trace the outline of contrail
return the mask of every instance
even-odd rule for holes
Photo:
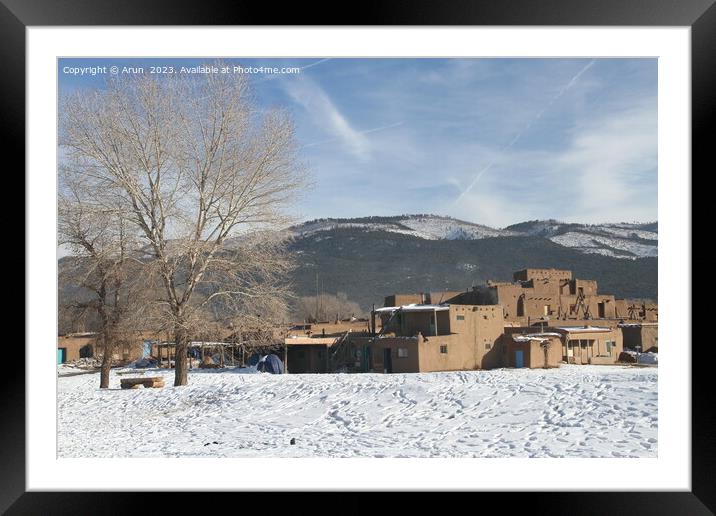
[[[537,114],[509,141],[506,145],[502,147],[498,153],[499,156],[505,151],[512,147],[520,138],[547,110],[555,102],[569,89],[574,85],[585,72],[595,64],[596,60],[593,59],[573,76]],[[453,205],[457,204],[463,197],[467,193],[472,189],[483,174],[492,168],[497,158],[492,158],[482,170],[480,170],[468,187],[461,192],[455,200]]]
[[[364,130],[355,132],[357,134],[366,134],[384,130],[396,127],[401,125],[405,122],[401,121],[399,122],[374,128]],[[339,138],[330,138],[332,139],[323,140],[306,144],[301,147],[303,148],[310,147],[327,143],[330,143],[339,140]]]
[[[311,63],[305,66],[301,67],[301,71],[302,71],[330,60],[332,58],[326,58],[322,59],[313,63]]]

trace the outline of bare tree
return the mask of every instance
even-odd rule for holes
[[[335,295],[325,294],[318,297],[314,296],[309,296],[301,297],[297,300],[296,307],[296,311],[298,316],[307,321],[317,321],[342,320],[349,317],[362,315],[363,312],[359,304],[348,299],[347,294],[339,292]]]
[[[120,345],[132,339],[128,334],[133,323],[133,315],[138,314],[138,262],[132,260],[135,242],[124,214],[118,206],[113,206],[105,196],[86,187],[81,176],[71,169],[63,169],[60,174],[60,183],[58,205],[58,223],[59,243],[70,248],[75,254],[74,261],[64,267],[58,280],[60,285],[70,284],[85,290],[89,293],[85,300],[73,303],[73,308],[80,313],[94,312],[98,317],[98,341],[101,357],[100,388],[107,388],[114,354]]]
[[[303,171],[297,160],[293,125],[289,117],[279,110],[260,111],[251,97],[246,76],[220,73],[203,75],[133,76],[108,82],[106,89],[78,93],[64,100],[61,112],[61,140],[67,160],[80,168],[97,189],[114,192],[147,243],[147,259],[163,292],[158,298],[162,314],[172,327],[176,346],[175,385],[187,385],[187,344],[194,323],[211,303],[221,301],[230,308],[234,299],[257,299],[282,289],[272,268],[279,260],[278,245],[268,245],[268,233],[290,222],[284,213],[303,183]],[[235,245],[233,251],[225,246],[230,237]],[[260,251],[276,251],[272,257]]]

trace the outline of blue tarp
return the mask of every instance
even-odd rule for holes
[[[260,354],[256,353],[254,353],[249,357],[248,364],[246,365],[253,366],[257,365],[260,359],[262,358]]]
[[[279,357],[274,354],[270,354],[258,362],[257,367],[258,371],[270,373],[275,374],[283,374],[284,370],[283,364]]]

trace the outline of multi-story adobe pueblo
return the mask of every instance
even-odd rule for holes
[[[644,351],[656,347],[658,310],[655,304],[634,303],[599,293],[596,280],[573,279],[571,271],[552,269],[524,269],[514,273],[514,282],[489,282],[465,292],[447,292],[391,295],[385,298],[384,307],[373,310],[368,332],[358,332],[326,341],[321,350],[321,371],[332,370],[387,372],[418,372],[487,369],[499,367],[557,367],[560,363],[587,364],[614,364],[625,347],[639,347]],[[286,339],[288,347],[293,339]],[[302,372],[312,372],[302,367]],[[290,359],[287,368],[291,370]]]

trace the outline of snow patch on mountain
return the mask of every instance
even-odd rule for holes
[[[497,229],[486,226],[458,220],[449,217],[433,216],[407,216],[403,217],[378,218],[374,221],[367,221],[363,219],[322,219],[305,223],[293,228],[296,236],[304,237],[313,235],[319,232],[341,229],[361,229],[369,231],[384,231],[408,235],[427,240],[472,240],[504,236],[516,236],[517,233],[507,230]]]
[[[501,229],[464,221],[445,216],[429,215],[405,215],[389,217],[368,217],[352,219],[323,219],[311,221],[291,228],[295,237],[316,236],[320,233],[338,229],[359,229],[367,231],[381,231],[406,235],[427,240],[473,240],[499,237],[522,236],[544,237],[561,246],[572,248],[582,253],[603,255],[623,259],[633,259],[658,256],[658,231],[656,223],[641,224],[637,223],[574,224],[553,220],[531,221],[520,223]]]
[[[634,259],[642,257],[656,257],[658,249],[656,245],[645,244],[621,238],[602,236],[590,233],[574,232],[570,232],[556,236],[550,238],[550,240],[560,245],[578,250],[584,253],[600,254],[617,258],[623,258]]]

